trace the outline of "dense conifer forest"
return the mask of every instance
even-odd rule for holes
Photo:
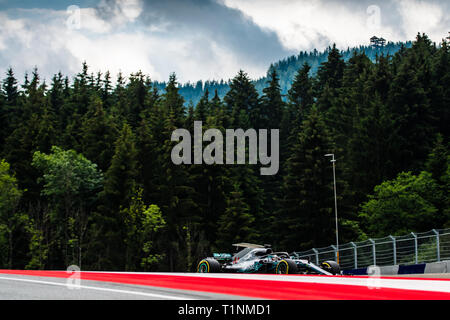
[[[86,62],[73,80],[58,72],[48,83],[42,80],[37,69],[20,80],[10,67],[1,82],[0,101],[0,268],[65,269],[74,263],[84,270],[181,271],[193,270],[199,258],[213,251],[230,251],[232,243],[240,241],[272,244],[274,248],[287,251],[331,245],[335,240],[332,166],[325,154],[335,153],[339,213],[340,241],[355,241],[377,236],[450,227],[449,192],[450,50],[446,41],[436,45],[424,34],[419,34],[414,42],[379,52],[358,49],[342,52],[332,46],[325,54],[304,53],[273,65],[265,78],[254,81],[242,70],[232,80],[198,85],[199,93],[182,95],[183,88],[173,73],[165,84],[153,82],[150,76],[139,71],[113,79],[109,73],[92,73]],[[280,170],[276,176],[260,176],[259,165],[174,165],[171,160],[171,133],[177,128],[193,129],[194,120],[202,121],[204,129],[251,128],[280,129]]]
[[[301,52],[297,55],[290,56],[275,63],[268,69],[275,68],[279,77],[279,84],[283,100],[284,101],[298,70],[306,63],[311,67],[310,75],[315,75],[323,62],[326,62],[329,53],[332,49],[331,47],[321,53],[316,50],[309,52]],[[185,98],[185,106],[192,102],[195,106],[207,90],[211,93],[217,90],[218,94],[221,99],[225,96],[229,89],[230,80],[225,80],[208,80],[204,81],[200,80],[195,83],[185,83],[179,85],[179,93]],[[361,46],[357,48],[348,49],[341,52],[343,61],[348,61],[352,56],[354,51],[363,52],[372,62],[376,61],[377,55],[393,55],[403,47],[410,48],[413,43],[409,41],[404,43],[396,43],[390,42],[383,46],[378,47],[372,46]],[[269,75],[252,81],[258,93],[262,94],[263,89],[266,87]],[[168,82],[162,82],[154,81],[153,84],[162,93]]]

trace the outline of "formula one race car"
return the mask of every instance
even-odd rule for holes
[[[309,274],[336,275],[340,274],[340,266],[334,261],[325,261],[318,266],[305,259],[299,259],[293,254],[291,255],[286,252],[273,252],[269,244],[265,246],[247,243],[232,244],[238,248],[244,248],[233,255],[226,253],[214,253],[212,257],[208,257],[200,261],[197,267],[197,272],[204,273],[218,273],[222,272],[229,273],[264,273],[287,274]]]

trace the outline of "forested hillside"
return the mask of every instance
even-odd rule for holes
[[[283,100],[286,100],[286,96],[298,70],[306,63],[311,67],[310,74],[315,76],[321,64],[327,60],[328,54],[332,49],[331,47],[321,53],[316,50],[312,52],[301,52],[297,55],[290,56],[273,64],[269,69],[275,68],[279,77],[279,82]],[[199,81],[192,83],[179,84],[179,92],[185,100],[187,106],[190,102],[197,104],[206,91],[213,92],[218,91],[218,96],[222,99],[228,91],[230,80],[223,80],[216,80]],[[354,52],[363,53],[373,62],[375,62],[377,55],[393,55],[403,47],[411,48],[412,42],[408,42],[404,43],[389,43],[381,47],[367,46],[361,46],[357,48],[349,48],[341,53],[343,61],[348,61],[352,56]],[[269,74],[265,77],[252,81],[258,93],[262,95],[262,90],[265,88],[269,77]],[[155,81],[153,84],[161,93],[168,83]]]
[[[204,90],[197,104],[186,104],[173,73],[161,93],[149,76],[139,72],[112,80],[109,74],[91,73],[86,62],[73,80],[58,72],[49,83],[42,82],[37,69],[23,79],[18,79],[12,69],[7,70],[0,92],[0,214],[0,268],[63,269],[74,263],[84,270],[192,270],[200,258],[212,250],[229,251],[232,243],[240,241],[270,243],[278,250],[299,250],[332,244],[335,238],[332,166],[325,154],[335,153],[340,233],[340,241],[356,241],[366,237],[450,227],[449,182],[450,51],[447,42],[433,44],[426,35],[419,35],[409,48],[403,46],[393,55],[379,55],[373,60],[362,50],[351,52],[348,60],[333,46],[324,60],[313,64],[309,58],[280,62],[270,69],[267,79],[254,82],[242,70],[227,84],[219,84],[217,90]],[[177,128],[193,129],[194,120],[203,121],[203,128],[280,128],[280,170],[276,176],[260,176],[258,165],[174,165],[171,160],[171,132]],[[279,84],[281,75],[289,80],[294,73],[292,82]],[[282,99],[283,90],[289,87],[286,98]],[[316,53],[302,55],[315,58]]]

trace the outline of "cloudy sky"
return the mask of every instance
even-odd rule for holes
[[[93,72],[110,70],[113,75],[120,71],[126,74],[140,70],[150,75],[153,80],[167,80],[170,73],[175,71],[180,82],[233,77],[241,68],[253,78],[264,76],[269,64],[299,51],[322,50],[334,43],[343,49],[368,43],[372,35],[382,36],[390,41],[413,40],[418,31],[427,33],[433,41],[439,43],[450,32],[450,0],[226,0],[61,0],[55,1],[11,0],[0,0],[0,72],[4,73],[9,66],[13,67],[17,76],[21,77],[36,65],[43,76],[48,79],[59,71],[72,76],[80,70],[82,61],[86,61]]]

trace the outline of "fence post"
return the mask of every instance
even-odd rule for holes
[[[394,259],[393,264],[395,265],[397,264],[397,260],[396,245],[396,241],[394,236],[390,235],[389,234],[389,238],[393,241],[393,261]]]
[[[440,245],[439,232],[435,229],[431,230],[436,234],[436,239],[437,255],[437,262],[440,262]]]
[[[335,260],[337,263],[337,253],[338,255],[337,250],[336,246],[332,245],[330,246],[333,248],[335,256]]]
[[[369,240],[372,244],[373,261],[373,265],[376,266],[376,254],[375,241],[373,239],[369,239]]]
[[[354,242],[350,242],[350,243],[354,248],[354,268],[357,269],[357,247],[355,243]]]
[[[315,255],[316,261],[316,265],[319,265],[319,263],[318,250],[315,248],[312,249]]]
[[[412,234],[414,238],[415,252],[415,264],[418,264],[418,248],[417,235],[413,232],[411,232],[411,236]]]

